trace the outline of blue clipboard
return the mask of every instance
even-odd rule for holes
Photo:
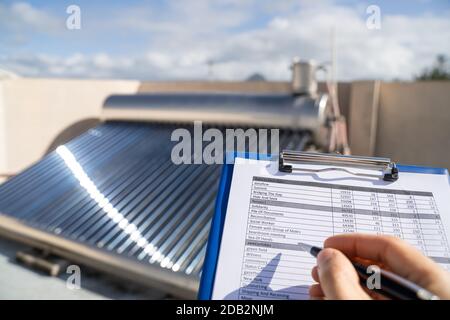
[[[237,157],[250,159],[265,160],[273,159],[272,155],[266,155],[246,153],[233,153],[227,155],[227,161],[223,166],[218,193],[216,198],[215,209],[210,230],[204,263],[199,288],[198,299],[203,300],[210,300],[212,295],[213,288],[219,253],[227,207],[234,166],[234,161],[228,161],[230,156],[233,160]],[[444,168],[438,168],[417,166],[405,165],[397,165],[399,172],[406,172],[443,175],[448,175],[448,170]]]

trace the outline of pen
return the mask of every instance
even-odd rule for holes
[[[413,300],[439,300],[439,297],[416,284],[404,278],[389,271],[380,268],[380,289],[376,289],[376,292],[384,296],[392,299]],[[351,261],[351,262],[358,274],[362,284],[365,284],[367,278],[372,275],[367,272],[367,266],[357,262]],[[309,252],[312,256],[317,257],[322,248],[303,243],[299,243],[299,245],[304,251]]]

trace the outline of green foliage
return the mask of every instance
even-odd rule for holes
[[[420,81],[441,80],[450,80],[450,70],[448,64],[448,59],[445,55],[441,54],[436,57],[436,60],[434,64],[431,68],[428,68],[424,69],[422,73],[418,76],[416,76],[416,80]]]

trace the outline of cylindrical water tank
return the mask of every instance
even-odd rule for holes
[[[321,95],[314,98],[307,96],[294,96],[286,94],[249,94],[215,93],[183,93],[177,94],[162,93],[158,94],[112,95],[106,99],[103,109],[103,120],[110,120],[180,122],[202,121],[203,123],[236,126],[249,126],[279,128],[298,130],[306,130],[311,132],[315,143],[319,146],[326,146],[328,137],[327,122],[329,114],[328,95]]]

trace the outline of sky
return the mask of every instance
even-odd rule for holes
[[[410,80],[425,68],[431,65],[438,54],[450,55],[450,0],[386,0],[382,1],[324,0],[183,0],[174,1],[148,0],[109,1],[75,0],[36,0],[20,1],[0,0],[0,68],[25,77],[114,78],[149,80],[243,80],[256,72],[271,80],[288,80],[290,76],[289,66],[294,56],[326,64],[331,60],[331,33],[335,34],[336,64],[336,77],[343,81],[371,79],[394,80]],[[80,7],[81,29],[67,29],[66,21],[69,16],[66,10],[72,4]],[[380,7],[380,29],[368,29],[366,22],[370,15],[366,11],[371,4]]]

